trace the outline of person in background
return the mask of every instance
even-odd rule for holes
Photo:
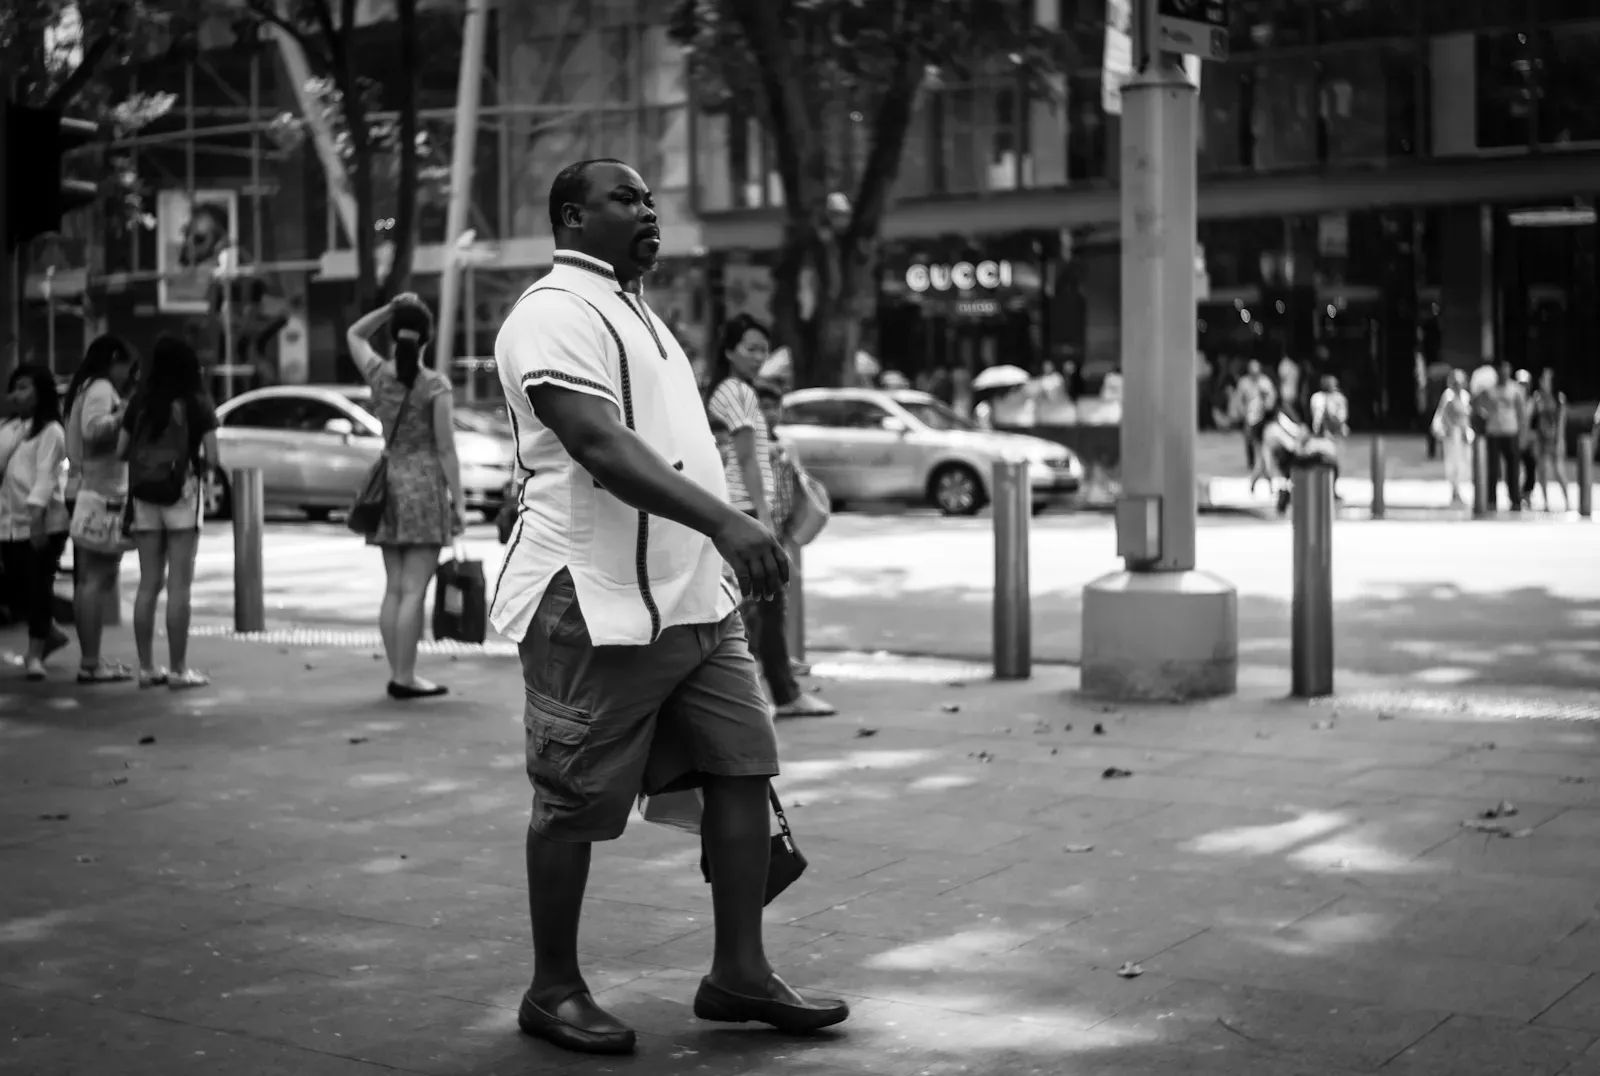
[[[772,509],[774,531],[794,561],[797,549],[789,539],[789,525],[792,515],[799,463],[792,448],[781,443],[776,432],[781,418],[783,392],[781,387],[764,381],[757,383],[756,388],[762,412],[769,431],[771,461],[775,490]],[[776,641],[782,643],[782,659],[787,660],[793,678],[810,674],[810,666],[791,657],[787,635],[788,619],[787,589],[770,603],[770,616],[763,620],[763,626],[772,623],[782,628]],[[817,712],[804,716],[825,716],[820,709],[825,707],[830,714],[837,711],[829,704],[812,694],[809,705],[819,708]],[[763,669],[781,659],[774,646],[772,656],[760,656]],[[767,644],[765,639],[757,643],[764,649]],[[796,580],[791,578],[791,586],[796,585]]]
[[[950,395],[947,401],[959,416],[970,417],[973,413],[974,400],[973,396],[971,371],[965,365],[958,365],[950,371]]]
[[[1252,495],[1258,481],[1265,480],[1272,485],[1266,462],[1261,458],[1260,447],[1266,423],[1278,406],[1277,391],[1271,379],[1263,371],[1259,361],[1253,359],[1247,364],[1246,371],[1235,387],[1231,412],[1243,431],[1247,461],[1250,472],[1250,491]]]
[[[1546,512],[1552,510],[1547,484],[1553,478],[1562,495],[1564,513],[1571,509],[1564,467],[1567,408],[1566,396],[1555,388],[1554,369],[1546,367],[1541,370],[1539,384],[1531,399],[1528,411],[1534,447],[1533,458],[1534,469],[1525,483],[1525,497],[1531,510],[1532,487],[1537,482]]]
[[[188,665],[191,592],[203,514],[201,482],[208,466],[218,462],[215,410],[204,388],[199,357],[189,344],[171,335],[157,337],[140,386],[124,415],[117,451],[128,463],[133,532],[139,556],[140,576],[132,619],[139,660],[139,688],[164,686],[180,691],[205,686],[210,679]],[[157,668],[154,658],[155,609],[165,587],[167,597],[165,622],[169,654],[169,669]],[[168,504],[166,492],[146,489],[146,485],[176,484],[176,500]]]
[[[43,680],[46,675],[45,661],[69,641],[53,620],[54,581],[66,546],[69,519],[60,488],[60,466],[66,455],[66,436],[61,420],[59,398],[54,378],[43,365],[23,365],[14,372],[8,386],[13,417],[0,424],[0,567],[3,571],[8,608],[27,624],[28,640],[24,661],[25,677],[30,680]]]
[[[1488,472],[1487,507],[1492,511],[1498,510],[1498,484],[1504,480],[1511,511],[1520,512],[1522,498],[1519,477],[1520,441],[1526,418],[1526,398],[1514,377],[1510,363],[1504,363],[1497,374],[1495,383],[1475,397],[1475,406],[1482,419],[1487,440]]]
[[[1467,502],[1462,493],[1463,483],[1472,483],[1471,447],[1476,437],[1472,427],[1473,407],[1464,370],[1453,370],[1441,395],[1430,425],[1430,434],[1441,448],[1446,482],[1451,488],[1451,507],[1463,507]]]
[[[1311,396],[1308,409],[1310,414],[1309,429],[1311,437],[1325,440],[1332,455],[1335,484],[1335,496],[1337,500],[1337,482],[1340,472],[1339,459],[1342,442],[1349,434],[1349,407],[1347,398],[1340,388],[1337,378],[1332,375],[1324,375],[1320,380],[1320,390]],[[1280,409],[1288,412],[1287,406]]]
[[[378,621],[391,671],[386,694],[398,701],[437,697],[448,693],[447,688],[415,675],[417,651],[423,630],[425,598],[439,563],[441,549],[465,531],[466,505],[454,435],[452,386],[447,376],[423,365],[422,359],[433,332],[433,315],[417,295],[407,292],[355,322],[345,336],[354,361],[372,389],[374,408],[389,440],[387,505],[377,531],[366,540],[382,550],[386,584]],[[393,356],[385,359],[373,346],[371,339],[382,327],[387,327]]]
[[[1538,468],[1538,449],[1533,421],[1532,400],[1534,392],[1532,375],[1525,369],[1518,369],[1514,375],[1517,384],[1523,395],[1523,418],[1518,436],[1518,454],[1522,481],[1519,495],[1524,506],[1531,510],[1533,490],[1536,484]]]
[[[1058,370],[1054,361],[1048,359],[1043,362],[1040,376],[1037,381],[1040,400],[1053,404],[1066,399],[1066,379]]]
[[[1299,364],[1287,355],[1283,355],[1278,365],[1278,394],[1281,405],[1293,416],[1298,418],[1301,414],[1301,373]]]
[[[72,501],[72,531],[76,533],[97,513],[121,512],[127,496],[127,468],[117,451],[127,391],[136,362],[132,348],[116,336],[102,335],[91,342],[64,398],[66,448],[69,467],[67,498]],[[119,543],[93,550],[74,539],[74,623],[80,647],[79,684],[103,684],[130,681],[134,674],[124,663],[104,660],[101,651],[106,604],[118,600],[116,589],[123,549]]]
[[[770,348],[766,327],[750,315],[738,315],[725,327],[713,376],[713,388],[707,403],[707,413],[721,455],[731,504],[776,533],[772,513],[776,490],[771,451],[772,437],[755,386]],[[785,631],[784,600],[782,594],[769,601],[746,601],[741,604],[749,647],[760,663],[778,717],[817,717],[835,714],[835,708],[801,691],[790,666]]]

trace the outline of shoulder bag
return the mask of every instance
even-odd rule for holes
[[[356,497],[347,513],[347,525],[354,533],[367,537],[375,535],[387,511],[389,498],[387,476],[389,455],[414,387],[414,383],[405,393],[385,443],[384,450],[370,468]]]
[[[805,546],[814,540],[826,526],[831,516],[831,498],[824,486],[797,462],[791,472],[791,508],[787,527],[789,539],[799,546]]]

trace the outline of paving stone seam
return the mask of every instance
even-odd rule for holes
[[[1537,1024],[1539,1020],[1573,994],[1596,979],[1595,973],[1590,972],[1585,977],[1527,1021],[1530,1026],[1558,1027],[1560,1025],[1545,1025]],[[1591,1046],[1595,1040],[1591,1032]]]

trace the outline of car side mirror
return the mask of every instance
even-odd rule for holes
[[[325,423],[324,428],[325,432],[336,435],[348,440],[355,435],[356,429],[352,421],[346,418],[334,418]]]
[[[881,428],[888,432],[904,435],[909,432],[909,427],[899,418],[892,416],[886,416],[881,421]]]

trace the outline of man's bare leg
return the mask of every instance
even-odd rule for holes
[[[703,981],[695,1002],[695,1014],[704,1019],[732,1022],[764,1022],[785,1031],[806,1033],[847,1020],[849,1007],[839,999],[803,997],[775,975],[763,949],[762,918],[771,844],[767,777],[707,777],[704,787],[705,803],[702,830],[710,870],[714,915],[714,952],[711,973]]]
[[[629,1053],[634,1049],[634,1032],[595,1005],[579,967],[577,941],[581,912],[592,855],[592,844],[551,841],[529,828],[526,840],[526,860],[529,888],[529,905],[535,956],[535,973],[518,1018],[524,1031],[568,1049],[599,1054]]]

